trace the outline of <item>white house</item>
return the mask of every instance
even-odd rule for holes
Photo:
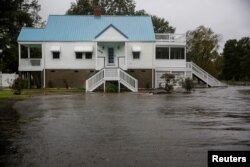
[[[132,91],[136,92],[140,88],[150,87],[155,88],[159,87],[160,83],[165,81],[160,78],[163,73],[170,72],[175,74],[178,78],[190,77],[194,74],[205,82],[211,86],[218,86],[220,82],[193,63],[186,63],[186,43],[185,34],[155,34],[153,28],[151,17],[147,16],[79,16],[57,15],[50,15],[47,24],[45,28],[22,28],[18,38],[19,50],[19,69],[20,73],[40,84],[43,87],[63,87],[66,85],[72,87],[85,87],[87,91],[92,91],[110,81],[115,81],[123,85]]]

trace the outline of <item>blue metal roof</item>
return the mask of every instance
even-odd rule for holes
[[[118,29],[120,33],[124,34],[130,41],[155,41],[155,36],[151,19],[149,16],[85,16],[81,15],[77,16],[67,15],[50,15],[46,26],[44,29],[30,28],[22,28],[17,41],[90,41],[95,40],[96,37],[108,27],[112,25]]]

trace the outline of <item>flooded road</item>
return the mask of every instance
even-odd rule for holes
[[[64,167],[77,166],[125,167],[132,166],[140,167],[163,166],[198,167],[207,166],[207,150],[250,150],[250,87],[229,87],[223,88],[197,89],[194,93],[190,94],[177,93],[164,95],[153,95],[140,93],[136,94],[132,93],[108,94],[93,93],[81,95],[59,95],[39,96],[18,102],[14,105],[15,111],[6,112],[0,115],[0,166]],[[6,116],[9,112],[10,116]]]

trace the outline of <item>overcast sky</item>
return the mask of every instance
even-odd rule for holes
[[[176,27],[176,33],[184,33],[189,30],[193,30],[200,25],[212,28],[214,32],[222,36],[221,45],[224,45],[224,42],[229,39],[239,39],[245,36],[250,36],[250,0],[135,0],[137,10],[143,9],[150,13],[164,18],[169,21],[170,25]],[[47,20],[48,14],[64,14],[71,7],[71,2],[75,2],[75,0],[38,0],[39,4],[41,4],[41,8],[40,15],[42,16],[43,20]]]

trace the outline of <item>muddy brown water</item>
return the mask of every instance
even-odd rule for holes
[[[207,166],[207,150],[250,150],[250,87],[229,87],[223,88],[197,89],[194,93],[190,94],[177,93],[164,95],[153,95],[141,93],[132,93],[110,94],[93,93],[80,95],[60,95],[38,96],[16,102],[13,109],[1,108],[0,121],[0,166],[17,166],[24,167],[29,166],[36,167],[105,166],[109,167],[128,166],[144,167],[151,166],[163,166],[198,167]]]

